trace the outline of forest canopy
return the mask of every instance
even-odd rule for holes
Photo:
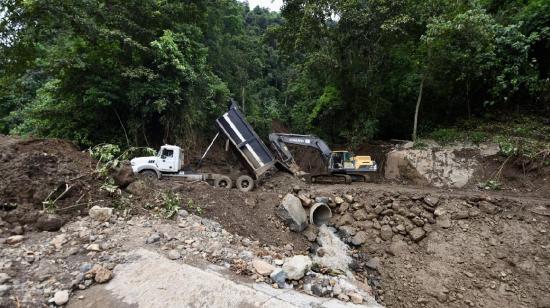
[[[196,1],[158,1],[154,0],[120,1],[0,0],[0,133],[66,138],[85,146],[105,142],[133,145],[157,145],[164,142],[196,142],[212,134],[213,120],[225,110],[229,99],[234,98],[258,132],[264,136],[275,126],[297,133],[314,133],[334,143],[358,145],[372,139],[411,138],[415,108],[419,105],[418,127],[421,133],[473,118],[485,118],[506,113],[550,115],[550,2],[545,0],[512,1],[492,0],[453,1],[445,0],[332,0],[286,0],[279,14],[234,0]]]

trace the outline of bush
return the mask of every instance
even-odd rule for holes
[[[458,140],[461,139],[461,135],[456,129],[452,128],[443,128],[435,131],[430,134],[432,135],[430,135],[434,140],[443,145],[449,144]]]
[[[470,140],[473,144],[478,145],[484,142],[488,139],[488,135],[486,133],[478,131],[475,131],[471,133],[469,137]]]

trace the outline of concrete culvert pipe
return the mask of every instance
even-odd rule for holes
[[[331,210],[327,204],[321,203],[316,203],[311,207],[310,212],[309,219],[311,224],[316,224],[314,225],[320,226],[324,224],[327,224],[332,216],[332,214]]]

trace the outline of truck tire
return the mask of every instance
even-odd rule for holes
[[[254,181],[251,176],[245,175],[243,175],[239,177],[236,182],[236,186],[240,191],[244,192],[248,192],[254,189]]]
[[[156,172],[152,170],[144,170],[139,173],[139,174],[143,179],[148,180],[157,180],[158,178],[158,176]]]
[[[221,177],[215,179],[214,183],[214,187],[231,189],[232,187],[232,181],[229,177],[225,176],[221,176]]]

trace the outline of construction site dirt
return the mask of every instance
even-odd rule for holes
[[[58,289],[71,289],[71,301],[84,291],[71,285],[70,273],[85,263],[115,265],[124,261],[115,256],[102,263],[107,254],[117,256],[126,245],[122,236],[130,228],[139,239],[134,241],[132,249],[142,248],[164,253],[176,249],[171,239],[161,232],[160,246],[151,246],[151,225],[164,224],[183,231],[179,215],[165,215],[166,194],[177,196],[178,207],[200,220],[188,224],[193,228],[201,224],[200,218],[218,223],[224,231],[240,239],[237,244],[291,255],[316,253],[316,243],[301,233],[291,231],[275,214],[275,209],[287,194],[303,195],[312,200],[321,197],[328,197],[333,216],[329,223],[351,250],[350,254],[361,264],[351,269],[368,284],[380,305],[393,307],[550,307],[550,200],[544,192],[486,191],[472,186],[461,189],[445,189],[390,183],[354,183],[350,185],[310,185],[287,173],[273,172],[252,192],[215,188],[201,182],[183,182],[167,179],[152,182],[133,178],[130,186],[120,185],[115,192],[105,188],[106,177],[96,173],[96,162],[70,142],[48,139],[22,139],[0,136],[1,173],[0,186],[0,245],[3,252],[0,256],[0,273],[6,273],[9,279],[0,304],[8,307],[17,300],[29,306],[45,305]],[[88,211],[95,205],[112,208],[114,213],[107,225],[89,222]],[[81,224],[90,230],[110,230],[103,238],[83,241],[77,236],[81,231],[70,232]],[[257,279],[245,264],[243,269],[236,260],[229,268],[248,279]],[[63,265],[51,270],[47,280],[43,280],[45,263],[41,260]],[[68,238],[55,250],[52,241],[62,235]],[[100,247],[96,254],[91,247],[97,240],[109,243]],[[223,248],[230,248],[237,243],[234,239],[224,244]],[[181,245],[194,245],[192,239],[184,239]],[[25,301],[23,285],[31,290]],[[29,259],[30,251],[41,258]],[[303,284],[293,286],[299,291]],[[213,261],[211,254],[204,260]]]

